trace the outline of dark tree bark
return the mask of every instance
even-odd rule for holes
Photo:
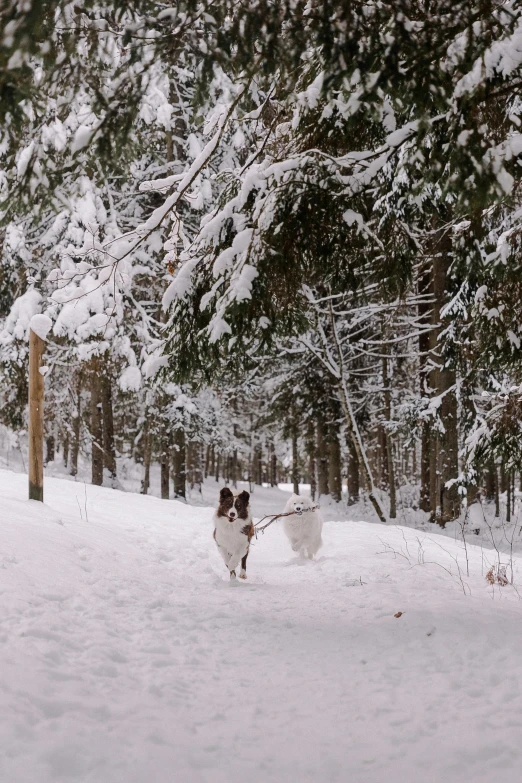
[[[271,486],[277,486],[278,481],[277,470],[277,457],[275,451],[275,446],[272,442],[271,447],[271,455],[270,459],[271,461],[270,480]]]
[[[512,491],[511,472],[507,470],[506,483],[506,522],[511,523],[511,497]]]
[[[443,431],[437,432],[433,438],[431,452],[434,456],[430,461],[430,473],[436,472],[430,476],[430,503],[433,520],[443,527],[449,521],[457,518],[460,513],[460,499],[456,483],[447,488],[446,483],[458,477],[458,428],[457,401],[455,389],[456,375],[454,370],[445,366],[438,342],[439,336],[445,325],[441,316],[442,307],[445,303],[448,284],[448,272],[451,259],[451,238],[446,235],[438,243],[433,263],[433,285],[434,303],[432,312],[433,316],[434,329],[431,335],[432,358],[435,369],[430,373],[430,385],[434,392],[442,397],[439,413]]]
[[[316,469],[316,457],[315,434],[315,430],[313,422],[309,422],[307,433],[307,450],[309,462],[310,493],[312,500],[315,500],[317,492]]]
[[[334,425],[328,428],[328,453],[329,457],[328,464],[328,480],[331,498],[339,503],[342,499],[342,486],[341,463],[341,453],[339,439],[337,431],[337,427]]]
[[[233,487],[237,489],[238,475],[239,471],[238,470],[238,454],[237,449],[234,449],[232,457],[232,479]]]
[[[174,432],[173,445],[173,471],[174,493],[175,498],[186,498],[186,442],[184,430],[179,429]]]
[[[65,468],[68,468],[69,457],[70,439],[69,432],[68,429],[65,433],[63,441],[63,463]]]
[[[101,375],[100,358],[94,356],[91,360],[90,384],[91,382],[91,458],[92,476],[91,480],[93,485],[103,485],[103,468],[104,464],[103,451],[103,433]]]
[[[211,460],[211,449],[210,445],[207,445],[206,449],[205,460],[205,464],[204,475],[205,479],[208,477],[210,468]]]
[[[348,504],[352,505],[358,502],[360,493],[359,462],[357,453],[350,438],[348,440]]]
[[[395,473],[393,459],[392,442],[389,430],[385,430],[385,438],[389,495],[390,501],[390,511],[389,515],[391,519],[397,518],[396,503],[396,498]],[[389,376],[388,371],[388,359],[383,357],[382,362],[383,377],[384,395],[384,411],[387,422],[391,421],[391,393]]]
[[[78,471],[78,460],[80,443],[81,429],[81,378],[79,378],[76,394],[76,409],[72,424],[73,436],[71,454],[70,476],[76,476]]]
[[[116,479],[117,472],[116,463],[116,455],[114,437],[113,405],[112,402],[112,383],[110,374],[107,365],[108,360],[106,356],[104,371],[101,378],[102,411],[103,413],[103,437],[104,459],[104,465],[108,472],[112,482]]]
[[[318,489],[319,497],[329,495],[328,472],[328,448],[326,436],[326,430],[323,418],[318,416],[316,429],[317,439],[318,480]]]
[[[486,500],[491,501],[495,499],[495,493],[496,471],[495,465],[492,460],[489,464],[485,472],[485,496]]]
[[[162,429],[160,441],[160,475],[161,497],[163,499],[169,499],[170,493],[170,479],[169,475],[170,471],[169,459],[170,453],[170,435],[166,423],[162,423]]]
[[[299,495],[299,461],[298,448],[297,425],[294,417],[292,424],[292,431],[291,435],[292,439],[292,481],[294,494]]]
[[[420,496],[419,505],[420,509],[426,512],[430,512],[430,496],[431,482],[430,465],[431,437],[429,422],[423,421],[421,427],[420,483]],[[430,334],[428,330],[420,334],[418,339],[419,355],[419,380],[420,394],[424,397],[428,395],[428,376],[426,368],[430,350]],[[433,282],[430,270],[425,269],[421,274],[419,280],[419,294],[426,296],[433,295]],[[429,301],[421,301],[418,306],[418,314],[420,322],[427,326],[430,322],[430,316],[432,305]]]
[[[195,482],[198,488],[199,493],[201,494],[203,485],[204,469],[204,462],[203,445],[200,443],[195,443]]]
[[[56,442],[54,434],[50,434],[46,439],[46,458],[45,463],[46,465],[51,462],[54,462],[55,458],[56,446]]]
[[[419,505],[420,509],[427,512],[430,511],[430,430],[428,422],[423,421],[421,427],[421,447],[420,470],[420,496]]]
[[[150,487],[150,470],[152,454],[152,438],[148,424],[149,423],[145,423],[143,433],[143,456],[144,474],[141,487],[141,494],[147,494]]]

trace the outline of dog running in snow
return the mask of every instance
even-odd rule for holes
[[[294,494],[288,501],[285,507],[285,513],[294,512],[290,516],[284,517],[284,531],[290,542],[293,551],[298,553],[302,557],[312,559],[322,545],[322,535],[323,519],[318,504],[314,503],[311,499]]]
[[[220,490],[219,505],[214,514],[214,539],[232,579],[236,579],[236,569],[241,561],[240,578],[246,579],[246,563],[248,555],[250,542],[254,534],[254,527],[249,502],[250,494],[245,490],[235,495],[227,486]]]

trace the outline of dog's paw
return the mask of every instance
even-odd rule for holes
[[[236,574],[235,570],[231,570],[233,571],[230,571],[230,578],[231,580],[235,580],[236,578]]]
[[[247,576],[245,572],[241,572],[243,573],[240,573],[240,578],[244,580],[248,579],[247,578]]]

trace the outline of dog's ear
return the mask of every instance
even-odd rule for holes
[[[250,495],[247,491],[245,491],[245,490],[241,492],[238,497],[240,499],[247,505],[249,501]]]
[[[224,501],[228,498],[233,497],[233,493],[231,491],[228,487],[223,487],[220,492],[220,501]]]

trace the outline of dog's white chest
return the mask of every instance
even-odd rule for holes
[[[238,549],[247,548],[248,544],[248,536],[241,532],[244,527],[250,525],[250,520],[237,519],[232,522],[225,518],[215,518],[216,542],[230,553],[236,552]]]

